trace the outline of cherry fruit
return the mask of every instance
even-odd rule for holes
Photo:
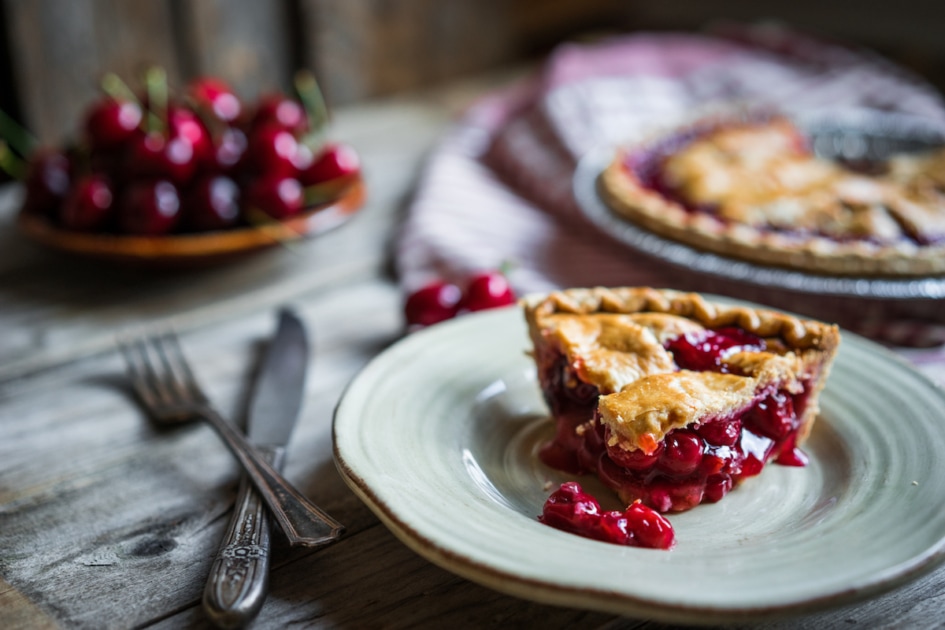
[[[360,160],[357,153],[349,146],[342,144],[329,144],[323,149],[307,168],[301,170],[299,178],[303,185],[310,186],[343,178],[352,177],[360,172]]]
[[[67,228],[78,231],[91,231],[100,229],[106,225],[111,218],[114,204],[114,197],[111,185],[103,175],[86,175],[79,179],[66,198],[60,212],[60,224]]]
[[[260,98],[252,123],[252,127],[257,128],[270,124],[274,124],[294,134],[300,134],[308,128],[308,120],[306,112],[300,102],[280,94],[272,94]]]
[[[657,512],[637,501],[630,505],[624,513],[634,537],[640,546],[658,549],[670,549],[675,543],[675,532],[667,519]]]
[[[357,154],[347,145],[329,144],[316,157],[302,136],[312,131],[322,132],[321,126],[328,118],[323,102],[311,119],[301,101],[281,94],[271,94],[258,100],[250,113],[227,83],[215,77],[202,77],[189,83],[183,100],[169,99],[165,73],[157,68],[149,69],[141,96],[110,72],[101,81],[105,96],[92,103],[81,123],[82,144],[73,151],[49,150],[32,154],[26,178],[26,198],[22,212],[40,215],[66,229],[81,231],[116,230],[123,233],[156,235],[178,230],[223,230],[267,216],[280,221],[298,215],[306,205],[338,198],[345,182],[342,178],[361,169]],[[295,85],[307,104],[321,98],[313,81]]]
[[[714,330],[707,330],[688,333],[667,342],[665,346],[673,355],[675,362],[680,368],[696,371],[715,371],[726,372],[730,369],[722,362],[726,356],[739,351],[763,351],[766,347],[765,340],[752,333],[736,327],[727,327]]]
[[[213,143],[209,133],[197,115],[192,111],[182,107],[176,106],[168,109],[167,129],[167,135],[169,139],[182,139],[193,147],[194,158],[198,164],[207,164],[212,162],[214,157]]]
[[[274,219],[280,220],[292,217],[300,212],[304,205],[304,191],[298,180],[278,173],[270,173],[261,176],[251,181],[246,191],[246,203],[250,213],[260,212]]]
[[[298,171],[299,147],[297,140],[291,132],[280,126],[272,124],[268,124],[255,129],[250,136],[249,148],[246,154],[250,161],[249,169],[258,174],[273,174],[287,176],[295,176]]]
[[[597,500],[584,492],[581,486],[576,482],[567,482],[560,485],[558,490],[551,494],[545,502],[540,520],[544,523],[556,528],[574,532],[585,531],[591,531],[597,527],[601,513],[601,509]]]
[[[176,226],[180,217],[181,205],[177,187],[168,180],[141,180],[131,184],[123,191],[118,211],[119,224],[123,232],[130,234],[156,236],[168,233]]]
[[[461,305],[462,309],[468,311],[477,311],[501,307],[516,303],[516,297],[504,274],[497,272],[488,272],[474,276],[467,286]]]
[[[234,226],[240,219],[240,190],[235,181],[225,175],[209,175],[199,178],[192,186],[184,199],[184,207],[188,227],[198,231],[225,229]]]
[[[25,182],[26,196],[24,204],[24,211],[31,213],[49,215],[56,212],[62,201],[69,192],[72,178],[72,162],[62,151],[45,149],[36,153],[30,158]]]
[[[167,179],[178,185],[184,185],[195,175],[198,166],[193,145],[181,137],[169,138],[159,132],[150,132],[135,139],[132,144],[129,167],[134,178],[156,178]]]
[[[459,305],[462,295],[460,288],[454,284],[445,282],[433,282],[412,293],[407,299],[404,309],[408,326],[415,327],[429,326],[455,317],[459,310]]]
[[[647,454],[642,449],[628,450],[622,448],[617,444],[607,446],[607,452],[609,457],[616,463],[624,468],[636,471],[643,471],[652,468],[657,462],[663,451],[663,445],[661,442],[658,447],[654,452]]]
[[[703,440],[693,432],[681,428],[668,433],[665,439],[665,446],[658,463],[660,468],[667,473],[678,476],[685,476],[695,471],[699,466],[702,460],[703,450]]]
[[[242,103],[228,84],[220,79],[212,77],[202,77],[191,82],[187,91],[189,96],[197,105],[206,109],[217,119],[226,123],[233,123],[238,119],[242,111]]]
[[[633,503],[624,511],[603,511],[595,498],[585,492],[577,482],[566,482],[550,495],[544,504],[539,520],[552,527],[582,536],[615,544],[661,549],[670,549],[675,541],[674,531],[669,521],[657,512],[638,501]]]
[[[140,106],[136,103],[106,98],[93,105],[86,117],[85,126],[85,131],[89,144],[94,150],[111,151],[120,149],[127,145],[135,135],[140,134],[140,126],[143,116]]]

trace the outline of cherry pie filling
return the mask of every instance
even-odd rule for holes
[[[544,505],[540,521],[552,527],[593,539],[616,544],[661,549],[670,549],[675,541],[675,533],[669,521],[637,500],[624,511],[603,511],[595,498],[585,492],[577,482],[566,482],[548,498]]]
[[[624,496],[638,497],[643,504],[661,512],[685,511],[705,501],[717,502],[743,479],[759,474],[768,461],[791,466],[804,466],[808,459],[796,446],[800,422],[808,402],[810,380],[802,381],[800,393],[790,393],[776,383],[757,392],[749,405],[723,416],[702,418],[694,424],[669,431],[661,442],[632,450],[608,445],[609,431],[598,418],[597,405],[600,393],[598,388],[581,380],[564,355],[546,346],[538,350],[539,379],[545,399],[557,421],[555,437],[540,450],[540,458],[546,465],[573,474],[596,474],[604,483]],[[730,372],[739,368],[724,363],[723,358],[737,351],[764,351],[767,345],[764,339],[739,328],[727,327],[686,334],[664,343],[680,370]]]

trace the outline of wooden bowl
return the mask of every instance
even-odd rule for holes
[[[17,216],[17,226],[25,236],[36,243],[56,251],[85,258],[151,267],[186,267],[221,263],[281,244],[298,240],[326,232],[346,222],[363,206],[366,195],[364,182],[359,176],[339,191],[338,196],[328,202],[307,208],[303,213],[286,220],[219,231],[161,236],[144,236],[103,233],[83,233],[60,229],[44,217],[22,212]]]

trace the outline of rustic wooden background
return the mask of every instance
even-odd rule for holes
[[[742,20],[779,19],[809,31],[875,48],[942,84],[945,72],[945,3],[940,0],[862,0],[855,5],[807,0],[659,0],[384,0],[151,0],[142,3],[117,0],[3,0],[0,12],[0,106],[30,128],[43,142],[58,142],[74,131],[78,115],[96,95],[98,77],[111,70],[132,83],[147,64],[163,64],[174,86],[198,75],[215,74],[228,80],[247,98],[264,91],[289,88],[294,70],[304,67],[316,72],[331,104],[338,105],[442,82],[543,53],[559,41],[580,35],[654,28],[696,29],[718,17]]]

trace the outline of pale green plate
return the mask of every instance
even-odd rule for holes
[[[822,413],[805,448],[811,461],[805,469],[772,465],[719,502],[671,516],[678,542],[672,551],[627,548],[586,539],[547,527],[535,519],[551,489],[569,478],[539,463],[534,450],[553,430],[536,382],[521,312],[513,308],[472,315],[413,334],[380,355],[352,382],[335,412],[334,432],[336,464],[350,487],[405,544],[437,565],[499,591],[538,601],[672,621],[708,623],[766,617],[815,610],[872,596],[913,578],[945,558],[945,392],[889,352],[861,338],[847,333],[821,401]],[[611,493],[585,477],[579,481],[601,499]]]

